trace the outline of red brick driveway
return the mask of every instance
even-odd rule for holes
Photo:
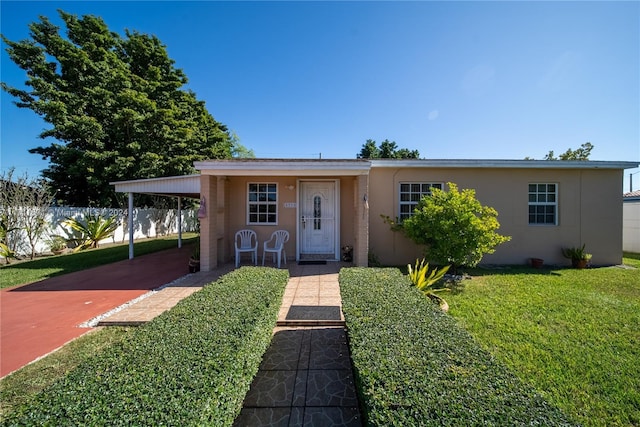
[[[187,265],[191,247],[171,249],[99,267],[55,277],[31,284],[0,290],[0,377],[7,375],[34,360],[49,353],[70,341],[90,331],[90,328],[78,328],[79,325],[149,291],[172,281],[188,273]]]

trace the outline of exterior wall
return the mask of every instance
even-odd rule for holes
[[[256,232],[258,239],[258,264],[262,262],[263,245],[275,230],[283,229],[289,232],[289,240],[285,245],[288,262],[296,259],[298,215],[296,207],[285,207],[286,203],[297,206],[298,200],[299,180],[338,180],[339,190],[340,216],[340,246],[347,244],[354,244],[355,213],[353,205],[355,177],[297,177],[293,176],[273,177],[239,176],[218,177],[221,183],[216,194],[217,206],[209,208],[216,213],[216,239],[210,239],[208,244],[217,246],[216,255],[218,262],[228,262],[232,260],[235,254],[235,233],[242,229],[251,229]],[[249,225],[247,218],[247,197],[248,185],[250,183],[276,183],[278,187],[278,225]],[[202,226],[201,231],[203,239],[205,232],[204,224],[211,221],[211,213],[206,221],[201,221]],[[203,175],[203,179],[209,179],[216,180],[215,176]],[[209,226],[206,233],[214,233],[214,228]],[[209,193],[207,200],[211,200],[213,193]],[[202,185],[203,195],[206,186]]]
[[[569,261],[563,258],[560,251],[562,247],[586,245],[586,249],[593,254],[592,262],[595,266],[621,263],[622,253],[622,196],[619,191],[622,180],[622,171],[609,169],[586,169],[464,168],[380,168],[371,168],[369,180],[370,230],[369,248],[384,264],[403,265],[423,256],[422,248],[418,247],[400,233],[390,231],[389,226],[382,221],[381,214],[394,218],[398,216],[399,183],[415,181],[430,182],[455,182],[460,189],[473,188],[479,201],[496,209],[501,226],[498,232],[512,237],[511,241],[499,246],[494,254],[486,255],[482,262],[488,264],[524,264],[532,257],[543,258],[546,264],[569,265]],[[528,183],[558,183],[558,225],[528,225]]]
[[[629,252],[640,253],[640,199],[636,200],[632,200],[624,201],[623,206],[623,250]]]
[[[201,175],[201,196],[205,202],[206,210],[200,220],[200,243],[201,271],[209,271],[217,267],[218,263],[218,246],[217,241],[220,234],[218,228],[216,211],[217,213],[217,208],[218,195],[217,197],[218,182],[217,177],[213,176]]]

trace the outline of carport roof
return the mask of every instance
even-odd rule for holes
[[[116,192],[132,193],[157,195],[196,198],[200,198],[200,174],[192,175],[168,177],[155,178],[125,181],[110,182],[110,185],[114,185]]]

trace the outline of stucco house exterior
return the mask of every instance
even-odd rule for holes
[[[180,195],[179,186],[189,186],[190,196],[199,196],[205,207],[200,214],[201,269],[207,271],[234,257],[234,236],[237,230],[249,228],[257,232],[261,259],[262,243],[277,229],[287,230],[291,236],[285,248],[289,260],[322,259],[337,261],[342,258],[342,247],[346,245],[353,247],[353,264],[366,267],[370,253],[385,265],[404,265],[422,256],[422,249],[384,223],[382,215],[401,219],[410,215],[421,196],[429,193],[431,187],[447,189],[447,182],[454,182],[460,189],[473,188],[480,202],[498,210],[499,233],[511,236],[511,241],[498,247],[495,253],[484,257],[482,262],[489,264],[523,264],[533,257],[544,259],[546,264],[570,264],[561,254],[561,247],[585,245],[593,255],[592,264],[599,265],[619,264],[622,259],[623,199],[621,190],[624,170],[638,166],[638,162],[589,161],[486,160],[246,159],[195,161],[199,175],[113,183],[117,191]]]

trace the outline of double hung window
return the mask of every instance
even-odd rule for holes
[[[248,202],[247,223],[253,225],[277,225],[277,183],[248,183]]]
[[[558,185],[555,183],[530,183],[528,187],[528,210],[529,214],[528,221],[530,225],[540,224],[545,225],[557,225],[558,221],[557,209],[558,207]]]
[[[400,182],[399,197],[399,213],[398,217],[400,222],[412,216],[414,211],[423,195],[426,196],[431,195],[431,188],[443,189],[443,183],[413,182]]]

